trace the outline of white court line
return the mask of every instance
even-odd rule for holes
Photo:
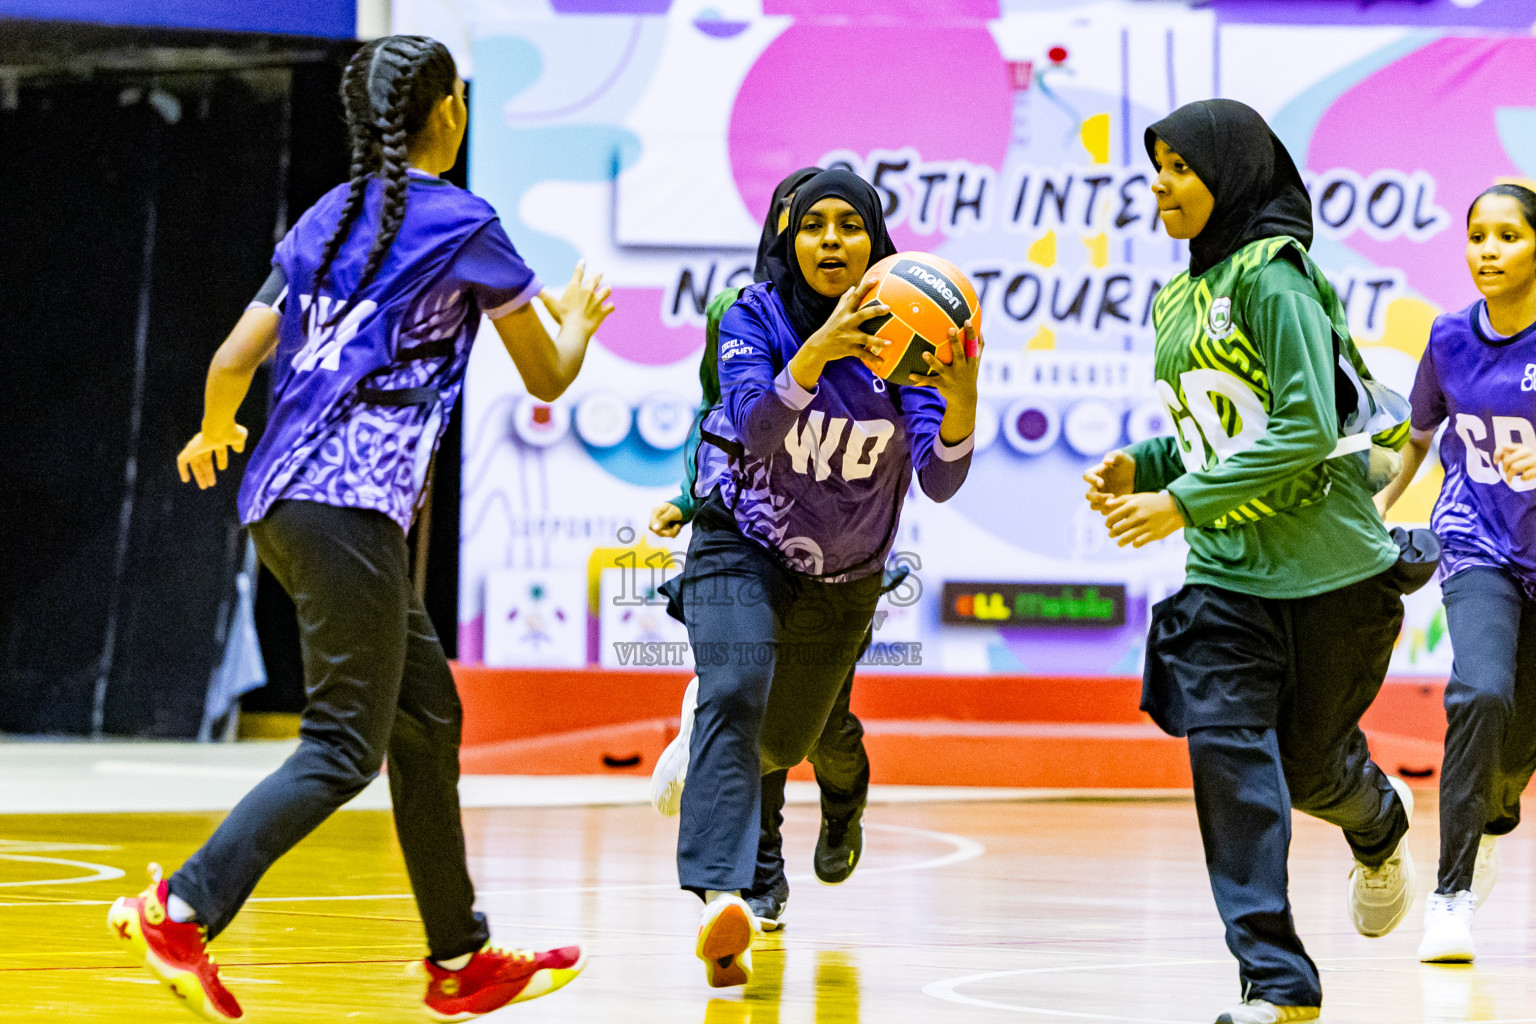
[[[87,869],[95,873],[90,875],[70,878],[0,882],[0,888],[52,885],[82,884],[89,882],[113,880],[126,876],[124,871],[114,867],[86,862],[46,857],[12,854],[0,854],[0,860],[35,863],[53,864]],[[26,904],[36,906],[36,903]]]
[[[253,766],[235,766],[169,762],[106,759],[93,762],[92,774],[114,777],[143,778],[177,778],[224,779],[257,782],[271,774],[274,769],[265,765]]]
[[[34,841],[0,839],[0,851],[14,853],[30,853],[80,851],[113,852],[120,850],[122,846],[116,845],[71,843],[66,842]]]
[[[1094,971],[1121,971],[1146,968],[1220,964],[1227,960],[1192,960],[1137,963],[1104,963],[986,972],[933,982],[923,987],[922,993],[939,999],[964,1005],[1031,1015],[1086,1020],[1122,1022],[1126,1024],[1204,1024],[1204,1021],[1179,1021],[1108,1014],[1100,1014],[1034,1007],[992,1001],[964,995],[956,991],[961,986],[983,981],[1006,977]],[[1479,1024],[1536,1024],[1536,1017],[1483,1020]],[[1336,957],[1318,961],[1320,965],[1335,960],[1402,960],[1395,956],[1373,956],[1369,957]]]
[[[934,838],[952,845],[956,848],[952,853],[926,861],[905,865],[896,865],[884,867],[865,868],[860,874],[890,873],[900,871],[933,870],[974,859],[984,854],[987,850],[981,842],[960,835],[921,828],[868,822],[865,827],[877,830],[920,835]]]
[[[864,869],[860,874],[869,874],[934,870],[973,859],[985,853],[985,845],[960,835],[913,827],[864,822],[865,828],[917,835],[938,840],[955,848],[952,852],[923,861]],[[674,883],[643,883],[550,887],[480,891],[478,897],[493,897],[631,891],[656,891],[677,889]],[[252,904],[374,901],[415,899],[412,893],[394,894],[257,897],[246,901]],[[10,856],[1,854],[5,859],[38,861],[73,865],[116,873],[71,879],[2,883],[8,886],[71,884],[120,878],[126,873],[121,870],[105,866],[44,858]],[[0,907],[73,906],[108,906],[113,901],[91,900],[48,902],[0,903]],[[791,875],[789,879],[801,881],[812,875]]]
[[[1198,960],[1170,961],[1166,960],[1143,963],[1101,963],[1084,965],[1056,966],[1028,969],[986,972],[930,983],[922,988],[923,994],[946,1001],[972,1006],[1026,1014],[1083,1020],[1129,1022],[1133,1024],[1208,1024],[1204,1021],[1171,1020],[1110,1014],[1099,1014],[1023,1006],[981,999],[961,994],[955,990],[963,985],[1005,977],[1092,971],[1128,970],[1142,968],[1219,964],[1226,961],[1202,959]]]

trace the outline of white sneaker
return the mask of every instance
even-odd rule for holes
[[[1261,999],[1246,1000],[1239,1006],[1222,1013],[1216,1020],[1216,1024],[1288,1024],[1319,1019],[1320,1008],[1315,1006],[1278,1006]]]
[[[653,771],[651,782],[651,801],[658,811],[667,816],[676,816],[680,810],[680,804],[689,764],[691,733],[693,728],[699,681],[695,676],[687,686],[682,703],[679,733],[660,755]]]
[[[1413,901],[1416,875],[1406,832],[1394,852],[1379,868],[1371,869],[1356,860],[1351,869],[1349,879],[1349,909],[1351,920],[1359,933],[1368,937],[1379,937],[1390,933],[1405,917]],[[1408,786],[1400,778],[1387,776],[1398,795],[1411,822],[1413,798]]]
[[[707,983],[716,988],[744,985],[749,982],[753,971],[751,948],[754,941],[761,933],[760,925],[747,903],[739,895],[722,893],[707,903],[703,912],[696,942],[696,956],[705,963]]]
[[[1424,921],[1424,934],[1418,950],[1419,961],[1429,963],[1468,963],[1476,959],[1471,927],[1478,900],[1471,891],[1464,890],[1450,895],[1433,893],[1428,897]]]
[[[1484,906],[1497,879],[1499,867],[1499,859],[1497,837],[1485,834],[1481,836],[1477,853],[1471,891],[1476,898],[1477,907]]]

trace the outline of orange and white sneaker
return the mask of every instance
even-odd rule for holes
[[[137,897],[120,897],[111,906],[107,919],[109,929],[135,959],[140,961],[190,1010],[210,1021],[242,1020],[243,1013],[236,999],[222,984],[216,964],[207,952],[204,928],[194,922],[178,923],[169,918],[166,907],[170,892],[158,864],[150,864],[148,869],[152,884]]]
[[[706,904],[697,937],[696,954],[705,964],[708,983],[713,988],[729,987],[748,984],[753,971],[751,947],[760,930],[757,919],[746,902],[740,896],[724,894]]]
[[[430,1013],[439,1020],[462,1021],[486,1014],[511,1004],[531,1000],[551,993],[570,983],[585,967],[584,957],[579,947],[572,946],[541,952],[503,949],[488,945],[475,954],[463,968],[453,971],[440,967],[429,959],[424,962],[429,981],[424,1003]]]

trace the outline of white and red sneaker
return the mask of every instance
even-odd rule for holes
[[[473,955],[468,964],[456,971],[446,970],[430,960],[424,961],[429,981],[424,1003],[430,1013],[439,1020],[462,1021],[492,1012],[513,1003],[531,1000],[558,990],[574,980],[586,965],[580,947],[572,946],[546,951],[508,950],[488,945]]]
[[[109,929],[135,959],[141,962],[190,1010],[209,1020],[222,1022],[242,1019],[243,1013],[236,999],[222,984],[216,963],[207,952],[204,928],[195,922],[179,923],[170,919],[166,910],[169,891],[158,864],[150,864],[148,871],[153,884],[137,897],[120,897],[111,906],[107,920]]]

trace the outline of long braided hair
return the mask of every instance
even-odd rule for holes
[[[324,326],[339,323],[375,279],[400,230],[405,215],[408,196],[407,140],[423,128],[434,107],[453,90],[458,76],[451,53],[442,43],[424,36],[394,35],[367,42],[350,60],[342,77],[341,90],[351,151],[350,186],[337,226],[325,245],[313,285],[316,298],[309,310],[314,311],[338,253],[361,213],[369,179],[377,173],[383,180],[383,202],[378,229],[360,278],[344,303],[336,303]]]

